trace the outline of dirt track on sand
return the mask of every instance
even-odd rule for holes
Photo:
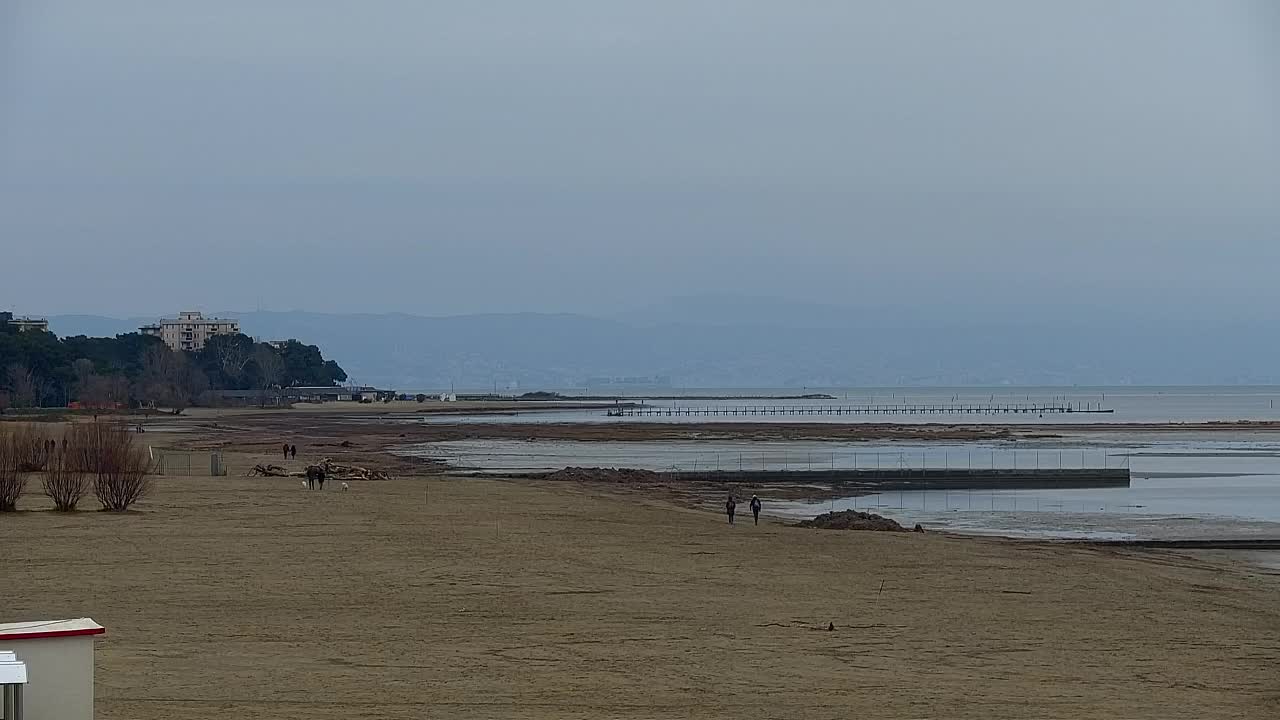
[[[25,513],[0,518],[6,538],[1,580],[5,620],[91,615],[109,629],[98,645],[98,717],[103,720],[369,718],[920,718],[1273,718],[1280,714],[1280,597],[1275,579],[1236,565],[1202,563],[1176,553],[1063,547],[913,534],[807,530],[774,524],[726,526],[723,517],[575,484],[413,478],[352,484],[352,491],[304,492],[295,480],[233,477],[160,479],[156,495],[130,515]],[[23,498],[24,509],[43,507],[40,498]]]

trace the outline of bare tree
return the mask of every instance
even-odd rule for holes
[[[91,402],[89,397],[93,380],[96,376],[93,362],[85,358],[81,358],[74,361],[72,368],[75,378],[76,398],[82,402]]]
[[[89,487],[87,470],[78,443],[86,434],[82,431],[77,433],[74,428],[65,435],[61,444],[55,449],[46,466],[43,481],[44,494],[53,501],[56,509],[63,512],[74,511],[78,503],[87,492]]]
[[[256,382],[259,392],[260,404],[265,404],[268,390],[279,385],[284,373],[284,362],[270,345],[263,344],[256,347],[253,358],[256,369]]]
[[[171,351],[165,346],[152,346],[145,351],[142,360],[142,370],[137,382],[137,393],[140,399],[153,405],[169,406],[178,412],[190,405],[192,399],[208,388],[208,381],[202,371],[191,362],[185,353]]]
[[[125,405],[129,402],[129,380],[121,373],[113,373],[104,377],[99,375],[99,382],[103,387],[103,392],[106,399],[109,403]]]
[[[12,429],[0,428],[0,512],[12,512],[16,510],[16,503],[25,490],[27,476],[19,470],[20,454]]]
[[[87,457],[92,464],[94,477],[93,491],[104,511],[122,512],[147,495],[152,490],[152,481],[148,474],[150,467],[150,460],[146,449],[135,444],[133,435],[120,426],[97,426],[96,431],[90,440],[96,451],[82,452],[82,456]]]
[[[9,439],[16,454],[19,472],[40,472],[46,467],[51,451],[49,443],[50,437],[43,427],[34,424],[24,423],[13,428],[9,435]]]
[[[33,407],[39,398],[41,386],[37,378],[30,368],[20,363],[13,363],[7,370],[7,383],[12,404],[16,407]]]
[[[180,411],[191,404],[194,398],[198,397],[209,388],[209,380],[202,370],[184,353],[174,353],[177,355],[172,380],[174,391],[174,401],[172,406],[176,411]]]
[[[215,349],[219,364],[227,378],[238,379],[242,377],[248,364],[254,357],[252,350],[252,341],[242,337],[232,335],[230,336],[216,336],[213,340],[216,344]]]

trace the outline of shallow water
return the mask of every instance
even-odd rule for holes
[[[1171,439],[1167,436],[1116,436],[1088,434],[1033,442],[873,443],[754,441],[613,442],[476,440],[424,444],[407,451],[480,471],[538,471],[570,466],[629,467],[661,471],[720,470],[793,470],[802,485],[804,471],[834,468],[986,468],[1129,467],[1133,478],[1129,488],[1026,490],[908,491],[808,502],[770,501],[768,513],[801,520],[831,510],[869,510],[912,524],[957,531],[1021,536],[1106,539],[1212,537],[1261,534],[1280,538],[1280,441],[1266,434],[1248,434],[1224,441],[1219,433],[1186,434]]]
[[[1046,513],[1064,516],[1115,513],[1177,519],[1234,519],[1280,523],[1280,473],[1265,475],[1198,477],[1134,477],[1129,488],[1109,488],[1030,490],[914,491],[895,492],[815,502],[778,502],[771,508],[776,514],[795,517],[809,517],[832,510],[858,509],[919,522],[924,518],[937,519],[942,516],[995,513]]]
[[[882,443],[717,441],[697,442],[588,442],[481,440],[425,445],[412,450],[467,468],[502,471],[555,469],[571,465],[645,468],[659,471],[720,470],[789,470],[869,468],[1033,468],[1130,467],[1134,480],[1128,489],[951,493],[917,492],[809,503],[778,504],[774,511],[798,518],[841,507],[872,508],[899,519],[971,532],[1066,537],[1179,537],[1259,529],[1280,538],[1280,487],[1280,436],[1236,428],[1210,433],[1078,433],[1065,437],[1012,442]],[[544,411],[537,408],[511,415],[418,417],[407,421],[451,423],[486,422],[652,422],[656,423],[743,422],[1042,424],[1280,421],[1280,387],[1093,388],[1011,388],[803,389],[836,397],[832,400],[646,400],[657,408],[874,405],[981,405],[1054,404],[1114,409],[1112,414],[926,414],[822,415],[818,414],[608,417],[607,410]],[[795,388],[758,391],[692,390],[663,392],[669,395],[795,395]]]

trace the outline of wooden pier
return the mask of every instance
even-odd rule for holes
[[[745,406],[663,407],[644,406],[611,408],[608,412],[609,417],[696,416],[775,416],[862,415],[1007,415],[1020,414],[1033,415],[1086,413],[1097,414],[1114,413],[1113,409],[1105,409],[1093,403],[1065,404],[934,404],[922,405],[900,404],[838,405],[779,405]]]

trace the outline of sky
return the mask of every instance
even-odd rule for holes
[[[751,295],[854,307],[892,304],[952,315],[1019,312],[1081,321],[1124,312],[1169,319],[1196,312],[1227,316],[1268,313],[1280,300],[1280,7],[1269,0],[886,1],[608,0],[360,1],[8,0],[0,3],[0,264],[0,307],[33,314],[158,315],[190,308],[448,314],[521,311],[619,313],[685,295]]]

